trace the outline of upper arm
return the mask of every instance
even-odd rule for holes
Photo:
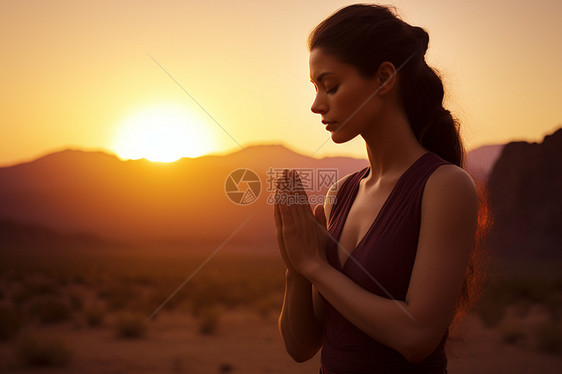
[[[473,249],[477,224],[478,200],[476,189],[470,176],[464,170],[453,165],[446,165],[438,168],[427,181],[422,200],[422,212],[418,247],[406,299],[412,313],[423,328],[423,335],[437,345],[451,320],[461,291],[471,253]]]

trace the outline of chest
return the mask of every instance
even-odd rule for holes
[[[383,185],[368,191],[361,184],[346,218],[339,238],[338,247],[338,258],[339,262],[342,267],[350,256],[368,234],[372,227],[375,225],[378,218],[385,207],[387,201],[392,189],[392,185]]]

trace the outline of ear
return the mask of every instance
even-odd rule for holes
[[[396,69],[392,63],[387,61],[383,61],[380,65],[376,75],[379,87],[378,95],[383,96],[391,92],[396,84],[397,80],[397,74]]]

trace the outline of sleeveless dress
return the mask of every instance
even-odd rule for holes
[[[352,254],[341,267],[338,257],[337,245],[333,240],[329,240],[326,249],[327,260],[331,266],[340,271],[363,288],[379,296],[404,301],[406,295],[415,258],[420,228],[422,196],[425,184],[430,175],[440,166],[449,163],[433,153],[427,152],[418,159],[401,175],[370,228],[355,249],[351,248],[347,249]],[[447,373],[447,359],[444,349],[448,331],[444,335],[438,347],[422,362],[414,364],[406,360],[400,353],[368,336],[342,316],[327,300],[323,299],[325,307],[323,325],[323,346],[321,354],[320,374],[427,373]],[[369,175],[370,167],[366,167],[347,178],[341,185],[332,208],[328,225],[328,230],[334,239],[338,241],[348,214],[358,191],[360,180]]]

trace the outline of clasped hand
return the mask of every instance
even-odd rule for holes
[[[299,176],[294,170],[289,171],[285,169],[281,178],[277,178],[276,185],[274,208],[274,214],[278,246],[282,257],[288,269],[301,274],[306,277],[319,266],[326,264],[325,248],[329,238],[323,206],[317,204],[313,214],[306,193],[303,189]]]

